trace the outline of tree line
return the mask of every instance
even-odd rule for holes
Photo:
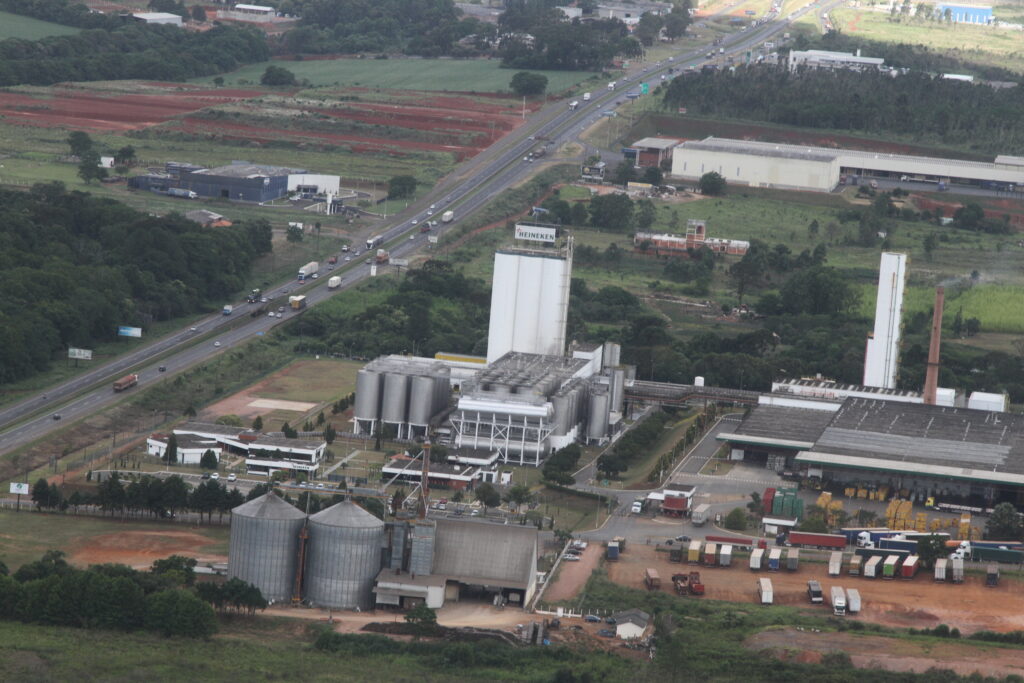
[[[146,327],[149,323],[209,309],[211,304],[242,289],[254,258],[271,251],[271,224],[261,220],[240,222],[228,228],[208,229],[177,214],[154,216],[133,210],[120,202],[66,190],[61,183],[36,184],[29,192],[0,191],[0,292],[0,382],[16,381],[46,369],[57,354],[63,355],[67,347],[90,348],[97,343],[116,339],[119,324]]]
[[[175,26],[145,24],[133,21],[124,22],[99,15],[105,20],[80,19],[74,5],[63,11],[53,10],[56,17],[67,17],[88,27],[79,34],[52,36],[33,41],[15,38],[0,41],[0,86],[24,84],[49,85],[60,82],[132,79],[175,81],[227,72],[248,63],[268,60],[270,52],[263,34],[251,27],[217,25],[204,32],[185,31]],[[0,9],[23,14],[18,8],[22,3],[11,0],[0,0]],[[67,2],[53,2],[53,7],[67,6]]]
[[[924,142],[935,142],[1014,155],[1024,150],[1024,131],[1019,124],[1019,113],[1024,107],[1024,91],[1020,87],[1004,88],[946,79],[917,71],[898,76],[876,71],[805,69],[791,72],[784,66],[751,65],[739,67],[734,71],[708,71],[690,74],[675,79],[667,86],[663,101],[670,111],[684,105],[694,115],[763,121],[806,128],[848,130],[878,135],[891,134]]]

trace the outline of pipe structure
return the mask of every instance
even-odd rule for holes
[[[944,303],[944,288],[939,285],[936,290],[933,317],[933,321],[927,365],[923,396],[924,404],[929,405],[935,405],[937,398],[937,388],[940,359],[941,332]]]

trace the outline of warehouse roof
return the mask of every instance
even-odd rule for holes
[[[807,409],[759,405],[754,407],[734,432],[738,441],[744,437],[761,437],[773,441],[789,441],[795,444],[802,443],[813,443],[834,417],[833,412]]]
[[[670,138],[649,137],[645,137],[633,143],[632,147],[664,150],[673,148],[679,144],[679,140]]]
[[[438,519],[436,523],[435,548],[433,574],[446,576],[450,579],[469,584],[523,589],[527,588],[536,569],[538,535],[537,528],[530,526],[506,525],[500,526],[486,523],[445,519]]]
[[[242,162],[208,169],[202,169],[194,172],[195,175],[204,175],[239,178],[268,177],[276,177],[307,173],[306,169],[296,169],[278,166],[246,163]]]
[[[751,154],[760,156],[797,159],[824,162],[833,162],[837,156],[835,152],[818,148],[782,144],[766,143],[742,140],[735,140],[710,137],[699,141],[688,141],[679,146],[685,150],[728,152],[743,154]]]

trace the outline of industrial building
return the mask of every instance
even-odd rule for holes
[[[516,240],[520,243],[528,242],[534,245],[499,249],[495,254],[488,338],[487,361],[491,363],[511,351],[547,355],[562,355],[565,351],[565,335],[569,301],[572,264],[572,236],[561,234],[558,226],[521,222],[516,224]]]
[[[214,168],[188,171],[181,173],[179,188],[194,191],[198,196],[251,202],[264,202],[280,198],[286,195],[288,191],[289,176],[293,174],[306,174],[305,170],[240,162],[234,162],[229,165]]]
[[[902,307],[907,271],[907,255],[902,253],[883,252],[881,258],[873,333],[869,335],[866,346],[863,383],[865,386],[892,389],[896,386],[897,371],[899,359],[899,347],[902,330]]]
[[[695,180],[707,172],[716,171],[731,183],[754,186],[830,192],[839,184],[842,176],[854,181],[864,178],[871,178],[979,186],[994,189],[1013,190],[1024,185],[1024,164],[1016,157],[1001,155],[992,163],[773,143],[709,137],[703,140],[685,142],[674,149],[671,176]]]
[[[382,427],[399,439],[411,439],[426,435],[428,426],[448,407],[451,370],[444,362],[399,356],[387,356],[372,361],[358,372],[353,420],[355,433],[373,435]]]
[[[653,255],[657,257],[668,256],[686,256],[703,248],[707,248],[714,252],[741,256],[747,252],[750,245],[749,241],[707,237],[707,221],[697,219],[688,219],[685,235],[638,232],[634,234],[634,249],[641,253]]]
[[[629,148],[635,151],[634,165],[638,168],[653,167],[660,167],[663,162],[667,163],[671,162],[674,148],[681,142],[677,139],[671,138],[645,137],[633,143]]]
[[[160,12],[138,12],[131,15],[134,20],[142,23],[154,25],[169,25],[181,27],[183,24],[183,20],[182,16],[176,14]]]
[[[940,3],[935,6],[935,13],[945,20],[948,15],[948,21],[955,23],[963,23],[983,25],[991,25],[995,20],[992,6],[976,5],[958,3],[954,4]]]
[[[312,477],[316,475],[327,446],[324,440],[293,439],[269,435],[250,429],[225,425],[190,422],[172,430],[179,442],[179,460],[182,456],[180,444],[189,444],[189,457],[193,457],[199,445],[209,445],[219,457],[225,452],[245,456],[246,473],[269,476],[277,471],[284,471],[294,475],[301,473]],[[166,449],[168,435],[154,434],[147,439],[147,453],[162,458]]]
[[[385,523],[351,501],[343,501],[309,517],[305,573],[303,586],[305,599],[314,606],[344,609],[370,609],[373,605],[373,582],[380,569],[385,533]]]
[[[860,71],[867,70],[881,70],[884,65],[884,58],[862,57],[859,49],[856,54],[851,53],[816,50],[800,51],[794,50],[789,53],[788,67],[792,72],[802,67],[807,68],[847,69]]]
[[[182,465],[199,465],[204,454],[208,451],[212,451],[219,462],[222,449],[221,443],[213,438],[187,434],[176,435],[177,449],[176,462]],[[147,439],[147,454],[161,459],[165,458],[169,435],[161,434],[152,434]]]

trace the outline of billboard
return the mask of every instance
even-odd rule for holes
[[[134,327],[126,326],[119,326],[118,331],[118,336],[141,338],[142,334],[142,329]]]
[[[391,258],[390,261],[391,265],[398,267],[408,267],[409,263],[408,259],[401,259]]]
[[[27,483],[16,483],[12,482],[10,485],[10,493],[18,495],[30,495],[30,485]]]
[[[92,350],[73,348],[68,348],[68,358],[71,359],[92,360]]]
[[[438,242],[438,236],[434,235],[429,235],[427,239],[428,243],[433,244],[437,244]]]
[[[515,229],[515,239],[525,240],[549,243],[554,243],[557,238],[557,228],[551,227],[545,227],[527,224],[516,224]]]

